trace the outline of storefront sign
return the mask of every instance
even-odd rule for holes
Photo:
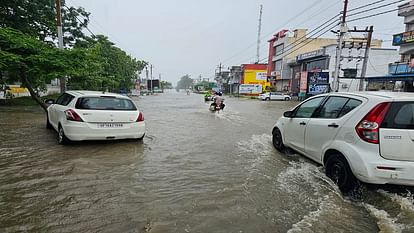
[[[402,33],[394,35],[393,36],[393,41],[392,45],[394,46],[398,46],[398,45],[410,43],[414,42],[414,31],[411,31]]]
[[[300,75],[300,91],[302,92],[306,92],[307,90],[307,72],[301,72]]]
[[[308,85],[307,90],[308,94],[313,95],[321,94],[323,93],[327,93],[329,90],[329,72],[308,72],[307,77],[307,83]]]
[[[262,85],[258,84],[241,84],[239,87],[239,93],[242,94],[258,94],[262,93],[263,90]]]
[[[256,75],[256,80],[263,81],[267,81],[267,72],[257,72]]]
[[[321,49],[314,51],[302,54],[301,54],[296,57],[297,61],[308,59],[320,56],[323,56],[325,52],[324,53],[324,49]]]

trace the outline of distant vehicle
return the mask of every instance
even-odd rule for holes
[[[355,187],[357,179],[367,183],[384,184],[414,185],[414,93],[380,92],[363,92],[359,93],[335,93],[318,95],[303,102],[292,110],[285,112],[275,125],[272,132],[273,136],[273,145],[278,151],[283,151],[285,147],[288,147],[325,166],[326,175],[336,183],[342,191],[347,192]]]
[[[143,113],[139,110],[131,99],[125,96],[117,94],[87,91],[68,91],[60,96],[56,101],[50,99],[45,102],[50,105],[47,109],[47,119],[46,124],[47,128],[54,128],[58,133],[58,144],[67,144],[72,141],[95,140],[132,139],[142,140],[145,134],[145,125]]]
[[[262,101],[275,100],[282,100],[286,101],[291,100],[291,96],[284,94],[280,92],[265,92],[267,93],[260,94],[259,97]]]

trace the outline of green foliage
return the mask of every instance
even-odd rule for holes
[[[56,42],[57,37],[55,0],[51,0],[2,0],[0,6],[0,28],[10,27],[32,36],[42,41]],[[71,47],[78,41],[85,40],[86,37],[82,31],[88,25],[90,13],[86,12],[82,7],[76,8],[66,6],[65,1],[62,1],[61,7],[64,35],[64,42],[66,47]]]
[[[177,85],[177,89],[192,89],[193,85],[193,79],[190,78],[189,75],[184,75],[184,77],[183,75],[179,81],[178,81]]]
[[[162,90],[167,89],[172,89],[173,87],[172,83],[166,81],[162,81],[160,82],[161,88]]]

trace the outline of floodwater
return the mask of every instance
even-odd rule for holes
[[[45,117],[41,110],[34,108],[20,108],[0,107],[0,232],[221,232],[225,233],[260,232],[414,232],[414,196],[408,191],[396,192],[363,186],[356,197],[344,197],[325,175],[322,168],[298,155],[281,155],[271,146],[271,128],[283,112],[294,106],[296,102],[262,102],[257,100],[230,98],[226,97],[226,110],[220,113],[210,113],[201,95],[171,92],[154,96],[145,96],[136,100],[139,107],[144,111],[147,128],[147,134],[143,142],[129,141],[94,142],[78,143],[67,146],[56,145],[56,132],[45,129]]]

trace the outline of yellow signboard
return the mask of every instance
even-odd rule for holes
[[[267,80],[267,70],[254,70],[246,69],[244,72],[244,78],[243,83],[246,84],[261,84],[264,90],[265,90],[272,85]]]

